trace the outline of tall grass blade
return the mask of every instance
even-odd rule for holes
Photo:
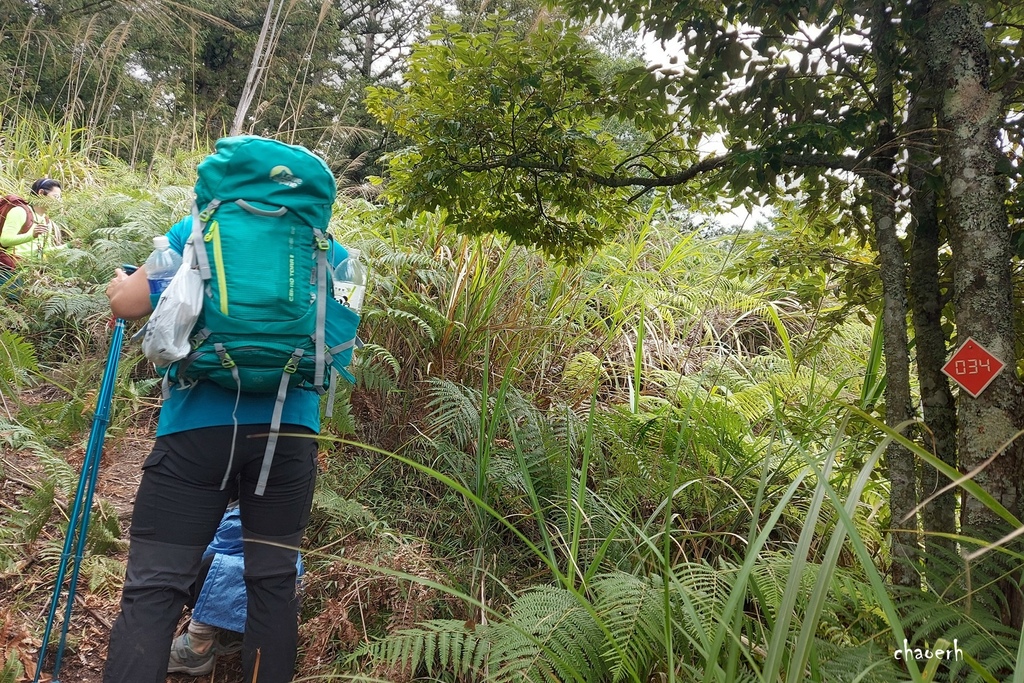
[[[991,511],[1009,524],[1011,528],[1019,528],[1022,524],[1017,518],[991,495],[983,489],[971,479],[963,477],[959,470],[942,461],[933,454],[860,409],[850,406],[849,410],[912,452],[952,481],[958,482],[958,485],[984,505]],[[897,427],[901,429],[907,426],[901,424]]]
[[[890,440],[885,438],[872,452],[861,468],[856,479],[847,493],[846,501],[843,505],[828,483],[828,478],[824,472],[819,472],[812,458],[808,460],[808,465],[815,469],[819,479],[819,487],[828,494],[840,517],[840,522],[836,527],[822,561],[815,585],[806,609],[803,614],[801,628],[795,647],[787,679],[787,683],[797,683],[804,678],[803,672],[812,655],[814,635],[829,592],[831,580],[847,537],[855,538],[859,542],[859,533],[853,522],[853,515],[873,471]],[[889,617],[898,642],[902,642],[902,631],[896,613],[893,609]],[[884,590],[876,596],[882,604],[889,602],[888,594]],[[849,418],[847,416],[840,425],[840,430],[844,431]],[[865,571],[874,571],[874,563],[869,560],[870,569],[865,566]],[[916,674],[916,662],[909,663],[912,672]]]
[[[1024,630],[1022,630],[1018,646],[1012,683],[1024,683]]]
[[[873,328],[868,358],[865,367],[860,399],[858,405],[861,410],[869,411],[877,404],[885,389],[885,376],[881,369],[883,353],[882,316],[877,316]]]
[[[845,434],[847,419],[843,420],[837,428],[831,443],[824,456],[824,467],[820,469],[816,467],[813,458],[807,457],[808,465],[815,470],[818,481],[806,513],[806,521],[796,546],[793,550],[793,560],[786,586],[778,610],[778,615],[768,647],[768,658],[765,664],[763,675],[766,680],[775,680],[782,669],[790,634],[790,623],[795,612],[798,599],[803,591],[801,582],[812,544],[815,540],[817,523],[825,497],[825,484],[830,476]],[[794,661],[795,657],[791,656],[790,662],[791,670],[796,667]],[[799,662],[799,671],[803,675],[803,662]]]

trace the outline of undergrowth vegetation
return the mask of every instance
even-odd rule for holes
[[[815,270],[796,283],[779,275],[763,257],[766,242],[788,239],[785,230],[708,237],[654,203],[645,221],[624,227],[617,241],[578,266],[558,265],[495,237],[460,237],[447,228],[443,212],[398,222],[371,202],[345,199],[336,208],[332,230],[343,243],[359,247],[372,268],[353,388],[343,396],[322,437],[322,469],[307,538],[300,673],[310,679],[489,681],[830,681],[1020,681],[1019,633],[1000,625],[1000,609],[975,590],[1000,578],[1001,564],[932,557],[945,571],[943,584],[903,593],[887,588],[889,519],[882,453],[895,435],[881,427],[880,338],[869,311],[843,305]],[[55,217],[64,229],[64,246],[28,264],[0,310],[0,483],[11,492],[0,533],[0,582],[9,599],[0,612],[4,633],[42,630],[32,616],[49,593],[109,338],[105,283],[117,265],[142,262],[151,240],[187,210],[198,152],[155,161],[145,175],[88,150],[34,159],[19,152],[16,135],[1,148],[21,175],[52,173],[66,181],[65,200]],[[135,344],[128,344],[119,369],[107,446],[148,427],[159,399],[157,380]],[[101,496],[82,567],[83,589],[113,602],[123,573],[126,520]],[[919,648],[955,643],[966,654],[961,660],[918,662],[893,657],[905,640]],[[849,263],[868,269],[870,256],[836,237],[834,246]],[[20,676],[16,642],[5,635],[5,682]],[[13,190],[18,179],[4,175],[0,183]]]

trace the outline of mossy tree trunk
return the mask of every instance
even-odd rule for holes
[[[1010,444],[1021,425],[1022,387],[1016,376],[1011,277],[1011,241],[1005,205],[1007,182],[998,170],[1006,161],[998,147],[999,132],[1006,113],[1007,95],[990,87],[991,69],[983,29],[986,18],[980,5],[967,3],[937,3],[930,16],[932,63],[943,77],[938,122],[943,133],[940,145],[950,241],[953,257],[954,301],[958,343],[971,337],[1008,365],[977,399],[961,390],[957,401],[958,451],[964,471],[971,471],[995,456],[974,480],[1014,514],[1020,513],[1021,473],[1021,449]],[[969,495],[963,506],[962,528],[966,534],[990,541],[998,539],[1005,527],[989,509]],[[1008,600],[1007,622],[1019,625],[1024,612],[1018,587],[1002,581]]]
[[[926,63],[918,67],[914,76],[908,117],[905,128],[906,138],[909,142],[907,179],[910,190],[911,235],[909,283],[919,388],[923,415],[926,427],[923,444],[941,460],[955,468],[957,463],[956,442],[956,409],[948,379],[941,371],[947,356],[947,339],[942,327],[943,294],[941,289],[939,251],[942,241],[938,210],[937,139],[935,129],[935,75]],[[955,552],[957,544],[949,537],[957,532],[955,514],[957,493],[952,490],[937,497],[922,509],[925,565],[929,567]],[[920,498],[927,498],[948,484],[950,480],[926,463],[920,469]],[[919,0],[913,4],[912,13],[915,21],[925,18],[932,4],[930,0]],[[924,54],[924,41],[918,40],[914,42],[920,54]],[[939,576],[930,575],[931,580],[940,580]]]
[[[871,192],[871,208],[877,245],[883,296],[882,326],[886,381],[885,393],[887,425],[900,429],[913,415],[913,404],[911,399],[907,321],[906,264],[904,249],[897,232],[895,210],[897,195],[895,180],[894,109],[895,49],[894,31],[883,1],[876,1],[873,5],[872,43],[878,70],[875,83],[875,96],[882,119],[880,124],[867,185]],[[909,450],[892,441],[885,452],[891,486],[890,499],[892,557],[892,582],[901,586],[919,586],[919,576],[916,568],[918,552],[917,515],[912,513],[917,504],[917,480],[915,459]]]

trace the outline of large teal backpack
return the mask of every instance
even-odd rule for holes
[[[354,381],[346,368],[351,360],[360,316],[333,299],[330,262],[345,257],[344,249],[329,237],[327,228],[336,194],[335,178],[324,162],[304,148],[257,136],[239,136],[218,140],[215,152],[199,165],[192,215],[192,245],[205,288],[203,310],[192,336],[192,353],[166,369],[166,383],[186,383],[206,379],[238,392],[272,393],[277,395],[263,467],[256,493],[262,495],[277,440],[283,406],[289,388],[299,387],[323,393],[334,386],[338,373]]]

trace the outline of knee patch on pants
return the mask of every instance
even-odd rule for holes
[[[302,531],[284,536],[265,536],[243,529],[245,564],[244,574],[248,578],[263,578],[296,574],[296,563],[302,536]]]
[[[187,595],[190,587],[195,581],[205,546],[186,546],[164,543],[142,538],[132,538],[129,549],[128,569],[125,580],[124,587],[128,593],[133,589],[162,587],[177,590]]]

